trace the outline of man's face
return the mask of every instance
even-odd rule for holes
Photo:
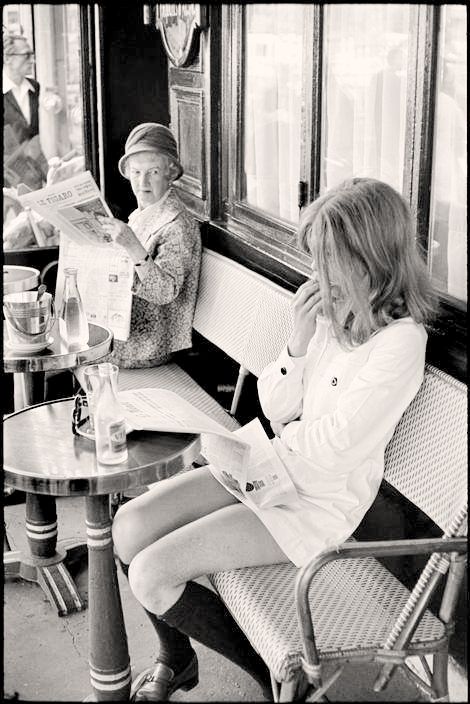
[[[134,195],[136,196],[139,208],[142,209],[157,202],[164,194],[168,188],[170,183],[170,175],[167,160],[165,156],[152,152],[143,152],[134,154],[128,156],[127,167],[128,175]]]
[[[34,54],[27,40],[25,39],[15,39],[13,45],[12,53],[4,55],[4,62],[11,72],[22,78],[32,73]]]

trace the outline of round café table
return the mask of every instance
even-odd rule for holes
[[[4,422],[4,460],[5,482],[17,489],[52,500],[57,496],[84,496],[86,503],[86,523],[88,554],[88,598],[90,633],[90,673],[94,699],[101,701],[129,700],[131,681],[130,663],[112,542],[109,494],[139,487],[168,477],[191,465],[200,452],[199,435],[189,434],[134,431],[128,435],[128,460],[116,465],[102,465],[97,462],[94,441],[72,433],[71,421],[74,399],[67,399],[44,403],[12,413]],[[49,579],[49,567],[43,566],[43,577]]]
[[[89,340],[87,345],[76,347],[70,347],[65,336],[61,322],[57,319],[49,334],[51,342],[46,349],[32,354],[19,353],[9,347],[8,329],[4,321],[4,351],[3,364],[4,372],[10,372],[14,374],[15,395],[15,410],[44,401],[44,388],[45,372],[56,371],[73,368],[79,365],[91,363],[107,354],[112,349],[113,335],[110,330],[102,326],[89,323]]]
[[[82,610],[85,606],[65,563],[79,558],[85,554],[87,548],[79,541],[62,541],[57,545],[57,514],[54,496],[41,496],[42,492],[33,493],[27,492],[26,497],[25,520],[29,554],[9,550],[8,540],[4,539],[4,563],[7,576],[18,577],[39,583],[51,603],[57,610],[59,616]],[[19,354],[10,349],[4,323],[4,355],[3,362],[4,372],[14,373],[15,399],[15,411],[44,401],[45,371],[69,369],[98,360],[112,350],[113,334],[108,328],[89,323],[89,341],[87,345],[70,348],[57,320],[50,334],[52,342],[45,350],[31,354]],[[30,441],[26,433],[23,437],[25,453]]]

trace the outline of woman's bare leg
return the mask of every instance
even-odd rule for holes
[[[214,572],[249,566],[287,562],[287,557],[258,517],[246,505],[236,502],[202,516],[175,529],[141,550],[132,560],[129,570],[129,580],[133,593],[142,605],[154,614],[163,614],[179,599],[188,581]]]
[[[129,564],[138,553],[164,536],[182,526],[223,507],[238,503],[236,498],[226,490],[212,475],[207,467],[200,467],[160,482],[149,491],[121,506],[117,512],[113,522],[113,539],[117,553],[122,562]]]

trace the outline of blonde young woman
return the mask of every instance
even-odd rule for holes
[[[425,268],[417,250],[408,206],[401,196],[387,184],[371,179],[353,179],[323,195],[305,210],[299,229],[299,244],[312,258],[312,276],[298,290],[293,300],[294,328],[279,358],[265,369],[258,380],[259,400],[275,434],[273,445],[297,491],[295,501],[254,511],[217,481],[217,472],[209,465],[164,481],[155,488],[120,508],[114,520],[113,534],[118,555],[127,569],[132,592],[147,611],[157,631],[160,645],[157,661],[135,694],[136,701],[166,700],[177,688],[189,689],[198,683],[197,659],[189,641],[191,637],[225,655],[250,673],[269,692],[268,670],[216,595],[192,580],[209,573],[235,568],[290,561],[299,567],[321,551],[347,539],[359,524],[377,494],[383,473],[384,451],[398,421],[420,387],[423,378],[427,334],[423,323],[433,315],[434,297]]]

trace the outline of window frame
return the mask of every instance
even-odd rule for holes
[[[227,226],[249,245],[256,245],[278,259],[302,271],[308,271],[307,257],[295,246],[296,225],[259,209],[243,201],[243,117],[244,109],[243,94],[244,58],[245,5],[222,5],[222,26],[224,34],[222,42],[222,93],[221,97],[222,109],[222,140],[221,147],[222,199],[221,216]],[[302,117],[301,132],[301,152],[299,182],[304,180],[309,194],[312,188],[310,176],[312,156],[305,148],[309,141],[305,137],[306,130],[315,131],[316,121],[311,109],[312,103],[306,100],[307,109]],[[304,97],[314,84],[312,77],[316,65],[314,56],[307,56],[304,43],[304,55],[307,65],[307,71],[301,84]],[[318,5],[306,6],[307,18],[303,32],[308,33],[308,27],[313,28],[314,22],[314,15],[318,15]]]
[[[220,99],[221,121],[219,164],[221,180],[221,198],[219,214],[208,225],[205,239],[208,245],[260,272],[293,291],[309,274],[308,258],[292,244],[296,228],[241,202],[238,176],[243,160],[241,140],[242,133],[242,67],[243,5],[221,5],[221,90]],[[410,204],[417,237],[427,260],[430,234],[431,183],[432,173],[436,80],[441,12],[441,6],[419,4],[411,7],[408,85],[404,163],[403,195]],[[305,22],[305,29],[314,40],[311,55],[306,57],[305,110],[303,117],[303,152],[301,156],[301,174],[309,201],[318,197],[320,185],[322,79],[324,5],[311,4],[311,22]],[[441,292],[439,318],[429,327],[427,361],[461,379],[466,380],[467,302]],[[306,148],[310,140],[311,150]]]
[[[222,5],[222,67],[221,84],[222,134],[221,158],[222,190],[221,220],[243,240],[262,249],[282,262],[304,272],[308,263],[305,256],[295,245],[296,224],[281,219],[243,201],[243,118],[245,5]],[[442,6],[419,4],[410,6],[410,23],[406,120],[405,135],[403,194],[410,204],[416,235],[427,260],[430,234],[431,185],[433,158],[434,116],[437,86],[436,81],[441,13]],[[306,20],[304,26],[304,78],[302,82],[302,99],[304,107],[301,125],[301,146],[299,184],[299,198],[303,204],[317,198],[320,192],[321,148],[322,132],[321,128],[324,26],[324,6],[317,4],[306,5]],[[442,291],[441,297],[447,304],[459,310],[467,303]]]

